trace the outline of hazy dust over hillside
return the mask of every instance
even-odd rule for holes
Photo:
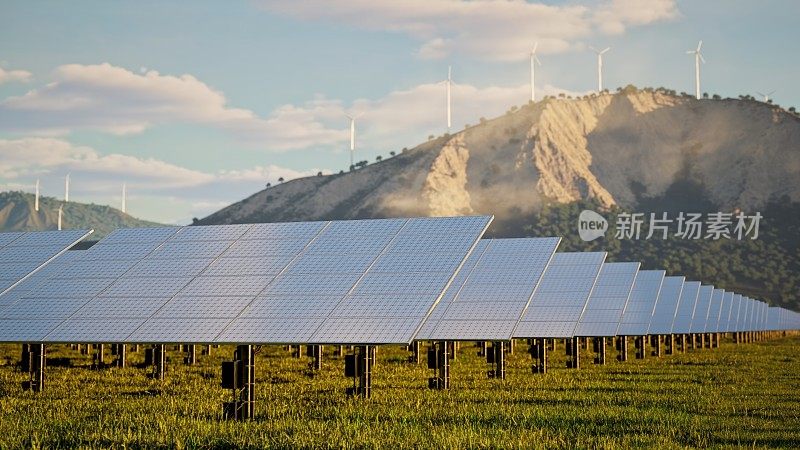
[[[747,100],[698,100],[661,91],[628,88],[620,92],[574,99],[551,98],[525,106],[451,135],[441,136],[386,160],[343,174],[299,179],[269,188],[203,219],[200,223],[222,223],[430,215],[495,214],[500,224],[525,215],[549,201],[564,203],[583,199],[607,207],[617,205],[631,209],[644,204],[652,207],[660,202],[678,202],[688,209],[697,204],[725,210],[741,208],[749,211],[783,195],[800,201],[800,118],[773,105]]]

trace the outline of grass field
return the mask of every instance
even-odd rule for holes
[[[45,393],[21,392],[20,383],[28,377],[14,368],[20,346],[0,345],[0,448],[147,447],[193,448],[404,447],[453,448],[488,447],[600,448],[769,447],[800,447],[800,336],[737,346],[725,339],[721,348],[640,361],[616,362],[609,347],[609,365],[593,366],[586,352],[581,371],[565,369],[562,345],[551,356],[551,373],[539,375],[530,374],[531,362],[523,344],[509,357],[507,381],[486,379],[487,365],[470,344],[463,344],[452,369],[452,390],[445,392],[427,390],[428,368],[404,362],[409,353],[397,347],[380,348],[372,400],[349,399],[342,392],[351,382],[343,376],[343,360],[327,357],[322,371],[311,376],[307,358],[295,359],[280,347],[265,347],[257,357],[257,419],[247,423],[221,421],[221,403],[231,395],[220,387],[220,361],[230,359],[233,349],[221,347],[192,367],[181,365],[181,354],[171,352],[166,381],[149,380],[141,368],[89,370],[90,358],[61,346],[51,347],[48,358],[70,358],[71,367],[49,367]],[[128,354],[132,364],[142,360],[142,352]]]

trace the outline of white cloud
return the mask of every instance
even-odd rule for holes
[[[365,143],[379,149],[394,149],[418,142],[430,133],[441,133],[445,107],[443,85],[432,83],[392,92],[379,99],[359,99],[347,105],[340,101],[319,96],[302,104],[279,106],[264,119],[247,110],[228,106],[224,94],[214,90],[191,75],[173,76],[151,70],[141,74],[107,64],[85,66],[72,64],[58,67],[54,82],[20,96],[8,98],[0,103],[0,131],[41,136],[56,137],[80,130],[92,130],[118,134],[136,133],[151,127],[182,123],[189,123],[221,129],[231,134],[240,143],[271,151],[281,151],[312,148],[344,148],[348,140],[348,128],[344,114],[348,111],[360,111],[367,114],[359,121],[359,138],[369,135]],[[464,123],[475,123],[480,116],[489,117],[503,113],[510,105],[526,102],[528,85],[512,87],[478,87],[457,82],[453,89],[454,118],[457,130]],[[550,86],[543,88],[543,93],[556,93],[557,89]],[[105,163],[110,164],[115,158],[106,157]],[[126,161],[116,161],[121,166]]]
[[[31,80],[32,76],[30,72],[23,70],[6,70],[0,67],[0,84],[11,82],[27,82]]]
[[[533,42],[539,41],[541,53],[557,53],[584,46],[578,41],[599,33],[616,34],[624,32],[627,27],[644,25],[677,17],[678,11],[674,0],[615,0],[587,5],[573,4],[557,6],[520,0],[411,0],[378,2],[370,0],[310,1],[288,2],[277,0],[261,0],[260,4],[269,11],[304,20],[343,23],[355,27],[379,31],[385,30],[403,33],[422,43],[416,54],[422,58],[439,59],[454,53],[468,54],[482,59],[510,61],[525,59]]]
[[[67,141],[51,138],[30,137],[12,140],[0,138],[0,190],[21,189],[30,191],[37,178],[42,180],[44,194],[59,197],[63,196],[63,178],[67,173],[71,173],[71,196],[77,201],[117,204],[121,183],[126,181],[130,194],[130,200],[135,204],[137,198],[145,198],[149,204],[142,204],[141,210],[145,218],[169,222],[176,220],[185,222],[187,217],[202,217],[263,188],[267,182],[275,183],[281,177],[287,180],[318,173],[319,169],[299,171],[274,165],[257,166],[244,170],[231,170],[209,173],[190,169],[155,159],[146,159],[120,154],[103,155],[90,147],[74,145]]]

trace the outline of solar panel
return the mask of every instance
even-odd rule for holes
[[[677,277],[671,276],[664,278],[648,329],[646,333],[651,335],[668,334],[672,333],[672,328],[676,313],[683,290],[685,277]]]
[[[151,228],[115,231],[83,254],[64,274],[53,274],[23,295],[6,321],[30,323],[23,340],[16,331],[0,332],[0,342],[76,342],[177,343],[258,343],[363,344],[409,343],[424,320],[493,218],[481,217],[392,219],[348,221]],[[38,308],[22,307],[23,302],[37,302]],[[420,261],[420,268],[407,262]],[[432,259],[440,265],[424,264]]]
[[[665,271],[659,270],[640,270],[636,275],[635,281],[627,304],[623,312],[616,335],[625,336],[646,335],[665,275]]]
[[[91,234],[93,230],[64,230],[62,231],[41,231],[0,233],[0,297],[30,275],[35,272],[62,253]]]
[[[709,311],[713,294],[714,288],[713,286],[702,285],[698,291],[697,298],[691,320],[689,330],[690,333],[704,333],[709,314]]]
[[[701,286],[701,282],[685,282],[683,288],[673,324],[671,334],[687,334],[691,332],[691,325],[696,304],[698,299]]]
[[[564,338],[573,337],[577,324],[591,294],[606,257],[606,252],[587,252],[583,253],[556,253],[544,274],[521,320],[514,331],[514,338]]]
[[[714,289],[709,310],[708,318],[705,327],[705,332],[710,333],[714,333],[719,332],[721,316],[725,291],[721,289]]]
[[[740,321],[744,312],[744,301],[743,296],[739,294],[735,294],[733,298],[734,305],[731,314],[728,330],[730,332],[737,332],[741,331],[741,323]]]
[[[719,326],[719,331],[724,333],[730,331],[731,318],[735,304],[734,299],[734,292],[724,292],[723,302],[722,309]]]
[[[542,275],[550,262],[561,238],[521,238],[517,239],[485,239],[480,241],[441,301],[436,306],[417,335],[415,340],[510,340],[515,327],[529,303]]]
[[[599,274],[594,288],[575,331],[575,336],[601,337],[615,336],[628,301],[641,263],[617,262],[615,263],[604,263]]]

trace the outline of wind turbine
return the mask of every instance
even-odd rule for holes
[[[756,92],[757,94],[762,96],[764,98],[763,102],[768,103],[770,99],[770,96],[776,91],[771,91],[765,94],[758,92]]]
[[[40,186],[40,180],[38,179],[36,180],[35,191],[35,200],[34,207],[36,212],[40,211],[39,210],[39,206]]]
[[[58,215],[57,228],[59,231],[62,230],[62,224],[63,206],[63,202],[59,207],[58,211]]]
[[[350,166],[352,167],[354,164],[355,137],[355,120],[361,117],[364,113],[360,113],[360,114],[352,116],[347,114],[344,115],[350,120]]]
[[[65,195],[64,200],[65,202],[69,202],[69,196],[70,178],[70,174],[68,173],[65,178]]]
[[[126,184],[127,183],[123,182],[122,187],[122,197],[121,212],[126,213],[127,193]]]
[[[696,49],[697,50],[690,50],[685,53],[690,54],[695,54],[695,83],[696,99],[701,99],[700,90],[700,64],[701,60],[704,64],[706,62],[701,53],[702,40],[700,40]]]
[[[589,48],[597,54],[597,61],[598,83],[598,93],[603,92],[602,74],[603,60],[602,55],[610,50],[610,47],[608,47],[600,51],[599,51],[592,47]]]
[[[536,51],[538,47],[538,42],[536,42],[533,47],[530,53],[530,79],[531,97],[531,101],[535,101],[535,63],[541,66],[541,63],[536,55]]]

